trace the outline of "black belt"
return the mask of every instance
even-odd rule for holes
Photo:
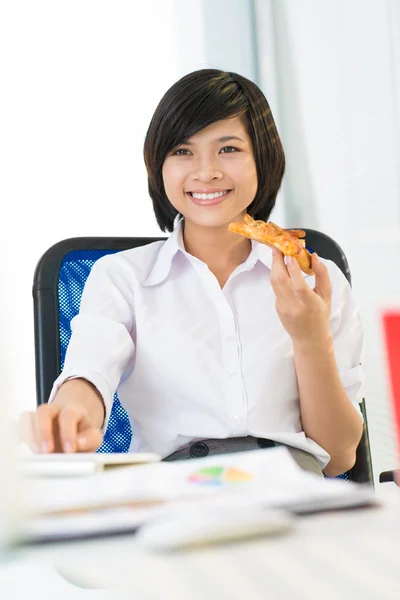
[[[209,455],[213,455],[261,449],[270,448],[278,445],[275,441],[264,438],[257,438],[250,435],[245,437],[240,437],[221,439],[207,439],[188,444],[188,445],[176,451],[163,459],[165,461],[184,460],[194,458],[203,458]]]

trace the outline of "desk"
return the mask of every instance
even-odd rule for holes
[[[394,502],[383,507],[316,515],[299,518],[296,531],[286,536],[213,547],[181,554],[155,554],[142,552],[133,536],[128,536],[21,550],[21,559],[35,557],[54,565],[69,578],[85,579],[87,585],[111,585],[119,590],[114,597],[138,600],[352,600],[398,600],[400,596],[400,503]],[[71,588],[71,600],[75,597]]]

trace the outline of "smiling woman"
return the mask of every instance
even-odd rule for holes
[[[231,232],[228,223],[241,220],[246,213],[257,220],[267,220],[273,208],[286,165],[283,150],[267,100],[256,85],[238,74],[207,69],[188,74],[169,89],[160,102],[151,121],[144,144],[149,189],[157,222],[163,231],[173,232],[167,240],[101,258],[94,266],[85,286],[78,316],[72,321],[72,334],[62,373],[53,386],[50,405],[42,405],[36,414],[26,416],[26,431],[32,445],[50,451],[60,447],[65,451],[96,450],[108,421],[115,389],[129,415],[133,432],[131,451],[154,451],[169,460],[202,456],[212,453],[287,445],[300,466],[320,474],[336,475],[352,467],[363,426],[357,408],[362,393],[360,359],[362,330],[349,285],[337,266],[312,255],[312,273],[302,273],[296,261],[284,263],[281,252],[272,254],[270,247]]]
[[[186,232],[197,226],[225,226],[248,207],[252,203],[257,191],[257,175],[252,144],[241,117],[234,117],[210,125],[190,138],[190,140],[168,154],[164,162],[162,172],[166,196],[176,211],[185,217]],[[236,146],[226,146],[226,140],[235,139]]]
[[[144,156],[149,178],[149,189],[158,223],[163,231],[172,231],[175,218],[185,206],[189,209],[193,209],[185,194],[192,192],[209,193],[229,190],[229,208],[224,204],[218,217],[197,211],[198,218],[207,220],[208,225],[227,225],[228,219],[234,217],[244,210],[246,201],[249,214],[258,219],[267,219],[272,210],[283,178],[285,166],[284,153],[268,102],[259,88],[252,82],[238,74],[209,69],[204,69],[185,76],[170,88],[160,102],[150,123],[144,147]]]

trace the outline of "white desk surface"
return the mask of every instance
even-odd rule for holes
[[[400,495],[399,502],[392,502],[384,507],[321,514],[299,518],[295,531],[285,536],[211,547],[186,553],[158,554],[142,551],[135,541],[134,535],[97,540],[27,548],[19,552],[19,560],[31,563],[39,560],[41,564],[52,565],[70,581],[85,586],[103,588],[109,586],[117,591],[112,597],[139,600],[315,600],[400,600]],[[95,598],[94,590],[79,590],[84,596]],[[75,597],[71,587],[71,600]]]

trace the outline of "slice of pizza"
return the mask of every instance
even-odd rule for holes
[[[242,222],[234,222],[229,224],[229,230],[233,232],[247,237],[251,239],[277,249],[287,256],[293,256],[299,264],[302,271],[309,275],[314,275],[311,266],[311,256],[306,247],[305,236],[305,232],[301,230],[287,230],[283,229],[271,222],[266,222],[259,220],[254,220],[250,215],[246,214]]]

